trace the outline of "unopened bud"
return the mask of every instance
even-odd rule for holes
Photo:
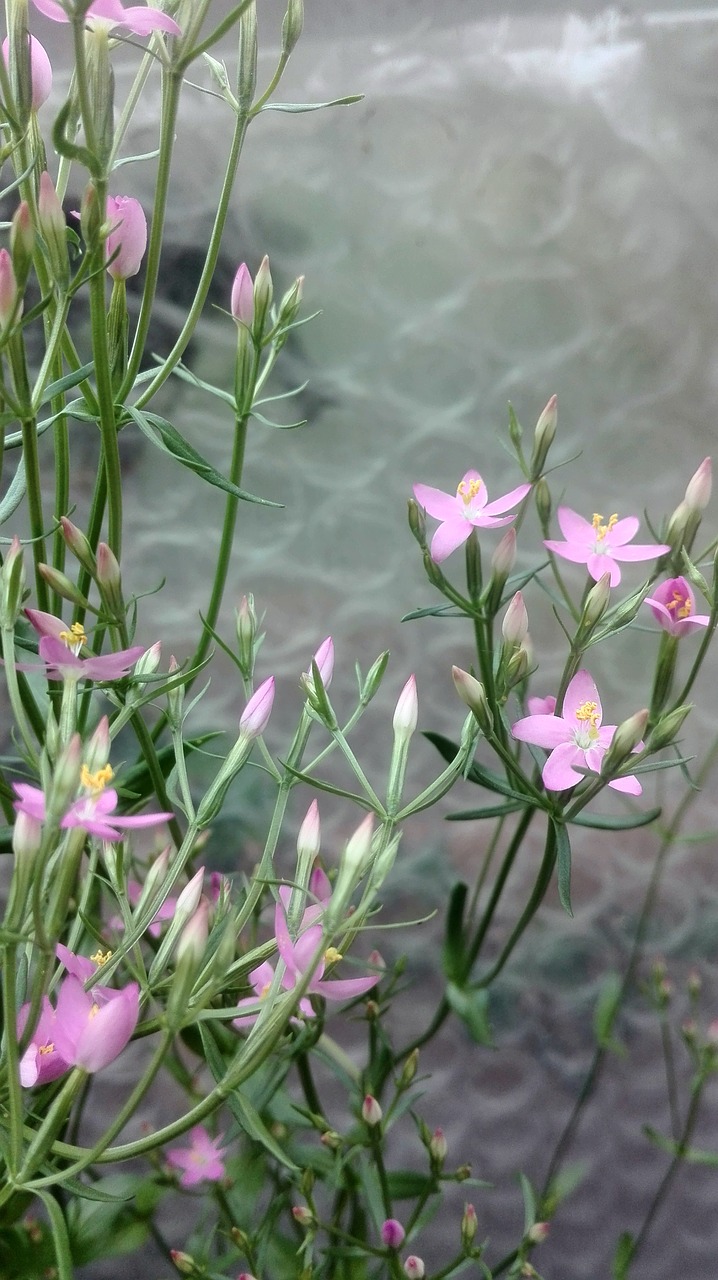
[[[389,651],[384,651],[374,662],[370,668],[364,681],[361,690],[361,703],[366,706],[370,700],[374,697],[379,688],[387,667],[389,656]]]
[[[317,800],[313,800],[300,828],[297,840],[297,851],[300,857],[305,857],[311,861],[316,858],[320,850],[321,832]]]
[[[33,861],[41,846],[42,838],[42,825],[39,821],[20,810],[16,814],[12,837],[12,848],[16,858],[29,863]]]
[[[304,11],[303,0],[288,0],[287,8],[282,25],[282,55],[286,58],[291,54],[302,34],[304,19]]]
[[[405,742],[409,740],[415,731],[418,720],[418,702],[415,676],[411,675],[404,686],[397,702],[393,718],[393,727],[395,739],[400,739]]]
[[[455,687],[460,698],[472,712],[482,730],[487,737],[493,734],[494,727],[493,716],[488,702],[483,684],[461,668],[454,666],[451,671]]]
[[[256,343],[260,343],[263,337],[267,316],[270,310],[273,297],[273,285],[268,256],[265,255],[256,274],[254,285],[254,315],[253,332]]]
[[[616,729],[603,761],[601,772],[607,775],[617,768],[636,750],[643,747],[642,739],[645,732],[649,717],[649,710],[645,708],[635,713],[620,724]]]
[[[506,580],[514,568],[516,558],[517,538],[515,530],[512,526],[503,536],[497,545],[491,559],[492,574],[498,579]]]
[[[76,586],[65,574],[49,565],[40,563],[37,567],[40,574],[53,591],[62,598],[84,609],[89,609],[89,603]]]
[[[170,1257],[175,1267],[180,1274],[191,1276],[196,1273],[196,1266],[194,1258],[185,1252],[178,1250],[170,1250]]]
[[[161,657],[161,641],[158,640],[153,644],[140,656],[135,665],[133,674],[136,679],[142,679],[155,674],[158,668]]]
[[[320,1136],[320,1142],[330,1150],[335,1151],[339,1150],[343,1144],[343,1140],[339,1134],[333,1130],[327,1130]]]
[[[381,1227],[380,1232],[381,1238],[384,1245],[391,1249],[396,1250],[400,1248],[404,1241],[406,1232],[400,1222],[395,1219],[391,1218],[384,1221]]]
[[[471,1175],[471,1165],[465,1164],[456,1169],[454,1176],[455,1180],[460,1183],[467,1180]]]
[[[406,1089],[411,1083],[416,1075],[419,1058],[419,1051],[417,1047],[408,1056],[404,1064],[398,1084],[398,1088],[402,1090]]]
[[[684,721],[693,709],[693,704],[683,704],[662,717],[650,733],[647,742],[647,750],[655,753],[672,742],[680,730]]]
[[[11,226],[10,241],[13,266],[19,290],[24,290],[31,269],[35,240],[35,231],[32,220],[29,207],[26,201],[22,201],[14,214]]]
[[[700,465],[689,482],[685,492],[685,502],[692,513],[701,513],[706,508],[710,500],[712,485],[712,471],[711,458],[707,457]]]
[[[174,927],[180,927],[194,914],[198,907],[202,893],[205,868],[201,867],[194,875],[178,896],[173,923]]]
[[[598,623],[605,612],[610,598],[610,573],[604,573],[590,590],[587,595],[581,619],[582,627],[589,628],[594,626]]]
[[[437,1127],[433,1133],[430,1140],[428,1149],[432,1162],[437,1168],[441,1169],[446,1159],[448,1152],[448,1144],[443,1129]]]
[[[530,1228],[527,1234],[527,1239],[531,1244],[535,1245],[543,1243],[548,1237],[551,1225],[547,1222],[535,1222]]]
[[[466,1204],[461,1223],[461,1237],[462,1245],[466,1248],[470,1247],[476,1235],[478,1227],[477,1216],[473,1204]]]
[[[53,775],[47,807],[48,816],[59,822],[76,796],[80,780],[80,773],[83,756],[83,749],[79,734],[74,734],[61,753],[57,761]]]
[[[553,395],[542,412],[537,422],[534,434],[534,442],[530,468],[531,476],[537,480],[543,471],[549,451],[555,437],[557,424],[557,396]]]
[[[177,965],[184,960],[196,969],[199,965],[204,955],[209,934],[209,917],[210,903],[207,898],[202,898],[183,930],[178,942],[176,955]]]
[[[22,547],[18,537],[14,536],[4,559],[0,576],[0,623],[5,630],[13,630],[22,607],[25,582],[24,560]]]
[[[236,272],[231,293],[231,313],[235,321],[251,328],[254,318],[254,287],[251,275],[246,263],[241,263]]]
[[[414,498],[408,499],[408,520],[410,531],[422,549],[426,549],[426,521],[424,512]]]
[[[84,533],[66,517],[60,517],[60,529],[64,542],[81,565],[94,577],[96,568],[96,560],[90,544]]]
[[[423,1260],[419,1257],[415,1255],[409,1255],[404,1262],[404,1271],[409,1280],[422,1280],[425,1276],[425,1266]]]
[[[245,679],[251,679],[253,673],[254,663],[257,646],[257,617],[254,606],[254,598],[251,594],[242,598],[239,608],[236,612],[236,631],[240,669]]]
[[[52,180],[48,172],[44,170],[39,179],[38,206],[38,220],[40,232],[45,244],[53,281],[61,288],[67,285],[69,278],[69,261],[67,243],[67,225],[65,215]]]
[[[87,767],[88,771],[92,774],[106,767],[110,753],[111,742],[108,716],[103,716],[99,721],[92,735],[83,748],[83,762]]]
[[[332,680],[334,665],[334,647],[332,637],[326,637],[313,656],[312,666],[302,674],[300,683],[312,706],[319,712],[327,716],[331,716],[331,710],[326,699],[322,698],[322,692],[328,688]],[[321,690],[316,687],[314,676],[314,667],[317,670],[321,684]]]
[[[350,875],[356,880],[363,872],[370,858],[371,854],[373,831],[373,815],[368,813],[348,841],[342,857],[339,876]]]
[[[292,1206],[292,1214],[295,1221],[302,1227],[309,1228],[315,1225],[315,1218],[311,1211],[306,1206],[298,1205]]]
[[[547,528],[550,521],[552,509],[552,504],[550,492],[547,482],[544,478],[540,478],[534,487],[534,493],[537,510],[542,528]]]
[[[286,330],[295,320],[300,308],[303,296],[304,276],[299,276],[280,301],[278,312],[278,327]]]
[[[274,677],[268,677],[259,687],[250,699],[240,719],[239,725],[240,735],[247,739],[254,739],[260,737],[265,731],[271,714],[275,692],[275,684]]]
[[[528,634],[528,616],[521,591],[515,593],[510,602],[502,622],[502,633],[505,643],[510,646],[519,646]]]
[[[96,581],[104,602],[117,618],[124,616],[124,605],[122,594],[120,565],[114,553],[107,543],[99,542],[97,549]]]
[[[10,254],[7,249],[2,248],[0,252],[0,329],[5,330],[9,329],[14,321],[18,319],[22,311],[22,304]]]
[[[383,1116],[383,1111],[378,1101],[373,1096],[368,1094],[364,1099],[361,1110],[362,1118],[366,1125],[373,1128],[381,1123]]]

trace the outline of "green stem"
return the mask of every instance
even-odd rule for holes
[[[99,424],[102,442],[104,466],[106,477],[108,509],[108,543],[119,562],[122,549],[122,482],[108,345],[104,273],[101,269],[105,245],[100,245],[95,251],[95,269],[89,282],[93,357],[96,377],[99,408]],[[106,203],[106,184],[97,182],[95,195],[103,210]]]
[[[556,840],[554,824],[549,821],[543,859],[532,893],[526,906],[497,960],[485,976],[475,984],[477,989],[486,989],[499,974],[510,957],[517,943],[541,904],[549,884],[556,859]]]
[[[4,1074],[7,1091],[7,1101],[9,1128],[9,1144],[8,1157],[10,1173],[14,1177],[17,1173],[22,1155],[23,1133],[23,1115],[22,1098],[19,1074],[19,1062],[18,1043],[15,1031],[17,1021],[16,994],[15,989],[17,948],[15,944],[6,946],[2,975],[3,1009],[6,1067]]]
[[[666,1197],[684,1159],[696,1125],[700,1103],[705,1083],[705,1077],[702,1073],[693,1085],[691,1098],[683,1131],[670,1164],[656,1191],[643,1223],[633,1243],[630,1256],[630,1261],[632,1266],[645,1243],[654,1220]]]

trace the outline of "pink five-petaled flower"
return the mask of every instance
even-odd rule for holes
[[[549,750],[550,754],[542,770],[542,779],[547,790],[562,791],[573,787],[583,780],[584,775],[577,771],[576,765],[600,774],[603,758],[610,745],[616,730],[617,725],[602,725],[602,706],[595,683],[587,670],[579,670],[569,684],[564,698],[562,715],[532,714],[513,724],[512,733],[515,738]],[[635,776],[628,775],[610,781],[608,785],[616,790],[633,795],[641,795],[642,786]]]
[[[175,21],[161,10],[150,6],[132,6],[125,9],[119,0],[93,0],[85,13],[85,23],[89,28],[96,24],[103,24],[110,30],[117,28],[124,28],[142,37],[156,30],[176,35],[181,34],[181,29]],[[45,16],[53,21],[67,24],[70,20],[67,10],[56,0],[33,0],[36,8]]]
[[[322,925],[311,923],[307,928],[301,928],[294,943],[288,929],[287,914],[292,892],[288,885],[279,888],[279,898],[275,910],[275,934],[279,955],[285,966],[282,983],[285,988],[292,989],[305,978],[308,968],[312,965],[312,977],[306,990],[328,999],[341,1001],[354,998],[365,993],[379,982],[379,975],[374,975],[352,979],[327,979],[323,977],[326,964],[334,964],[343,958],[334,947],[329,947],[317,962],[316,955],[322,939]]]
[[[101,1070],[116,1058],[129,1042],[136,1026],[139,1014],[139,986],[134,982],[117,991],[105,989],[103,999],[94,988],[86,993],[81,980],[69,975],[61,985],[58,997],[53,1036],[57,1051],[69,1065],[79,1067],[90,1073]]]
[[[181,1187],[188,1188],[203,1182],[218,1182],[224,1177],[225,1167],[222,1157],[224,1150],[221,1146],[224,1134],[213,1139],[203,1126],[196,1126],[189,1131],[190,1144],[189,1148],[172,1148],[167,1155],[167,1163],[171,1168],[183,1171],[179,1181]]]
[[[145,214],[139,201],[133,197],[123,196],[107,196],[106,215],[110,228],[105,244],[108,274],[115,280],[123,281],[139,273],[147,242],[147,224]]]
[[[635,562],[654,559],[670,551],[670,546],[662,544],[651,544],[627,545],[636,534],[639,527],[639,519],[631,516],[619,520],[617,514],[613,513],[605,523],[602,514],[594,513],[592,523],[568,507],[559,507],[557,514],[558,522],[566,542],[547,540],[543,543],[549,550],[562,557],[573,562],[586,564],[588,572],[595,581],[599,581],[604,573],[610,573],[610,586],[614,587],[621,582],[621,571],[617,561]]]
[[[39,655],[44,660],[47,677],[71,680],[89,679],[97,681],[112,681],[125,676],[137,660],[145,651],[144,646],[136,646],[110,654],[82,659],[79,654],[88,641],[83,627],[75,622],[68,627],[61,619],[40,610],[25,609],[26,616],[40,637]],[[17,666],[21,670],[36,670],[41,668],[29,665]]]
[[[504,515],[523,499],[530,490],[530,484],[523,484],[499,498],[489,503],[486,487],[479,473],[469,469],[459,483],[455,496],[435,488],[419,483],[414,485],[413,489],[417,502],[432,516],[442,522],[433,537],[431,545],[431,557],[436,563],[440,563],[469,538],[472,528],[492,528],[507,525],[514,519],[514,515]]]
[[[173,813],[155,813],[132,816],[115,815],[114,811],[118,802],[117,792],[107,786],[113,775],[109,765],[92,773],[84,764],[81,769],[80,780],[83,792],[72,804],[59,823],[62,829],[83,828],[91,835],[103,840],[112,841],[123,839],[123,829],[148,827],[167,821],[173,817]],[[43,790],[24,783],[12,783],[18,799],[14,802],[16,810],[41,823],[45,821],[46,811],[45,796]]]
[[[652,597],[645,598],[644,603],[650,607],[653,614],[664,630],[674,637],[680,637],[698,628],[707,626],[710,622],[710,615],[695,615],[695,596],[687,580],[682,576],[667,580],[656,589]]]

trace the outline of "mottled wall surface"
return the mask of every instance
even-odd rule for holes
[[[216,301],[227,307],[234,264],[269,252],[280,287],[305,273],[307,310],[323,310],[288,349],[279,389],[310,379],[298,403],[312,428],[298,433],[251,432],[245,481],[249,489],[286,504],[283,512],[243,508],[239,525],[240,559],[222,626],[231,631],[233,602],[252,589],[268,618],[260,673],[279,672],[278,727],[298,707],[297,675],[329,630],[337,645],[336,687],[348,697],[354,662],[393,649],[386,708],[412,669],[419,679],[422,727],[455,732],[461,718],[450,681],[450,663],[471,661],[469,637],[457,623],[397,623],[402,614],[432,599],[405,522],[405,505],[415,479],[451,490],[468,467],[477,466],[498,494],[518,481],[499,440],[509,399],[529,429],[551,392],[560,395],[558,460],[582,455],[565,474],[565,501],[583,512],[660,513],[677,505],[691,471],[714,447],[716,410],[718,14],[574,6],[575,16],[505,4],[499,19],[479,4],[323,4],[307,0],[306,35],[293,60],[283,96],[296,101],[362,92],[365,100],[354,107],[296,117],[267,112],[251,127]],[[481,1234],[512,1240],[521,1214],[512,1173],[518,1166],[539,1180],[590,1056],[591,1016],[601,971],[622,961],[655,849],[652,836],[599,840],[576,840],[573,921],[548,904],[499,987],[494,1012],[500,1052],[473,1054],[458,1027],[426,1059],[437,1068],[432,1120],[446,1129],[454,1159],[469,1161],[496,1189],[477,1198]],[[593,1280],[606,1275],[617,1232],[634,1226],[664,1166],[639,1132],[642,1120],[667,1128],[654,1025],[634,1010],[623,1029],[631,1056],[613,1065],[576,1149],[589,1168],[585,1189],[571,1199],[537,1262],[550,1280]],[[162,638],[183,658],[211,568],[222,515],[217,495],[142,446],[130,452],[126,583],[138,591],[168,579],[164,594],[143,603],[142,639]],[[179,157],[163,315],[170,328],[195,238],[207,231],[231,119],[222,104],[188,90],[177,143]],[[716,942],[714,844],[678,848],[655,935],[677,969],[694,956],[712,976]],[[636,1277],[716,1276],[715,1174],[687,1169]],[[457,869],[469,877],[486,838],[474,828],[445,826],[432,814],[410,824],[397,878],[407,910],[431,905]],[[646,703],[646,651],[656,640],[630,633],[593,663],[611,721]],[[167,411],[217,466],[229,462],[231,422],[221,406],[176,383],[167,394]],[[230,381],[234,338],[232,322],[208,310],[193,351],[193,369],[204,378]],[[543,595],[527,592],[541,674],[537,691],[548,692],[563,662],[562,639]],[[220,658],[205,712],[231,722],[242,706]],[[716,717],[715,680],[705,676],[687,749],[707,741]],[[427,930],[400,937],[428,990]],[[373,720],[378,771],[389,749],[387,715],[377,706]],[[704,1147],[718,1140],[715,1090],[707,1099]],[[153,147],[155,100],[136,136],[138,151]],[[124,191],[147,191],[140,166],[123,171]],[[711,795],[702,796],[694,829],[711,825]],[[526,565],[537,555],[529,524],[520,552]],[[421,773],[435,765],[429,747],[418,747]],[[261,27],[273,41],[274,0]],[[641,569],[628,566],[625,583],[638,586]],[[510,919],[509,907],[497,926],[496,947]],[[540,847],[530,841],[524,875]]]

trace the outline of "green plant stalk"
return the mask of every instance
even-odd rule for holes
[[[15,663],[14,640],[14,631],[2,628],[2,641],[3,659],[5,667],[7,691],[14,718],[20,732],[26,752],[33,766],[37,767],[37,754],[32,732],[19,687],[18,676]]]
[[[5,1069],[4,1073],[7,1090],[7,1100],[9,1139],[8,1159],[10,1175],[13,1179],[17,1174],[22,1155],[23,1139],[23,1110],[19,1071],[19,1054],[16,1034],[17,1014],[15,985],[17,946],[13,944],[5,947],[4,962],[2,966],[2,985],[5,1052]]]
[[[49,611],[49,603],[47,586],[39,571],[39,565],[46,561],[41,485],[37,439],[37,422],[30,408],[31,398],[24,345],[21,335],[16,335],[9,342],[9,352],[16,395],[22,408],[21,427],[26,474],[27,496],[35,574],[35,587],[39,609]]]
[[[95,270],[89,282],[93,361],[94,359],[99,409],[99,424],[103,449],[103,458],[107,484],[108,534],[108,543],[119,562],[122,550],[122,482],[108,346],[104,272],[99,269],[103,266],[104,244],[95,249]],[[102,209],[106,207],[107,192],[106,183],[96,182],[97,198]]]
[[[519,940],[541,904],[551,879],[556,859],[556,837],[553,823],[549,821],[543,858],[535,884],[526,907],[510,935],[508,940],[498,958],[486,975],[475,984],[477,989],[486,989],[503,969]]]

